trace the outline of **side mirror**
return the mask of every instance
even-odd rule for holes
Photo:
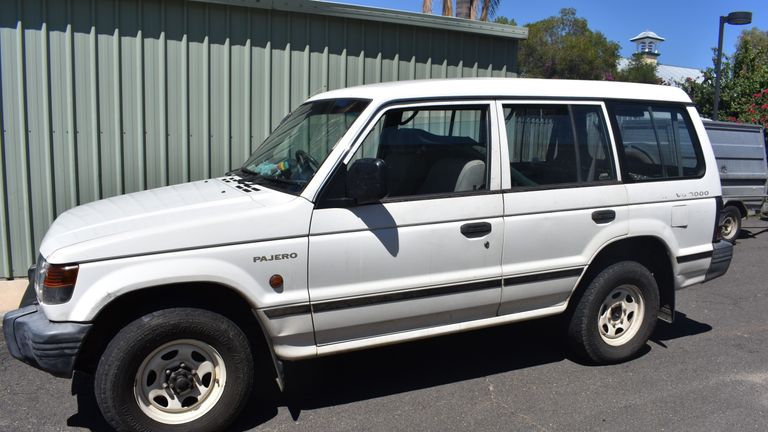
[[[356,204],[364,204],[378,201],[387,195],[387,168],[386,164],[382,159],[372,158],[364,158],[356,161],[351,165],[348,171],[346,181],[347,197],[354,199]]]

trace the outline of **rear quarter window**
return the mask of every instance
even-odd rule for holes
[[[609,108],[616,133],[622,149],[620,153],[627,181],[648,181],[672,179],[698,178],[704,175],[705,167],[702,151],[690,118],[684,107],[658,104],[620,102],[610,104]]]

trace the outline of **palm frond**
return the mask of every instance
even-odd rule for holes
[[[500,5],[501,0],[483,0],[482,9],[481,13],[480,20],[487,21],[495,16],[498,9]]]

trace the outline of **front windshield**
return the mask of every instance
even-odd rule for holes
[[[278,127],[253,153],[238,172],[242,175],[250,177],[257,182],[264,182],[288,192],[300,193],[337,143],[370,102],[366,100],[346,99],[335,99],[312,102],[303,104],[285,118]]]

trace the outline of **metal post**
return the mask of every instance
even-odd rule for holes
[[[715,71],[715,89],[714,102],[712,116],[712,120],[718,121],[718,114],[720,94],[721,66],[724,27],[727,17],[723,16],[720,16],[719,21],[719,27],[718,44]]]

